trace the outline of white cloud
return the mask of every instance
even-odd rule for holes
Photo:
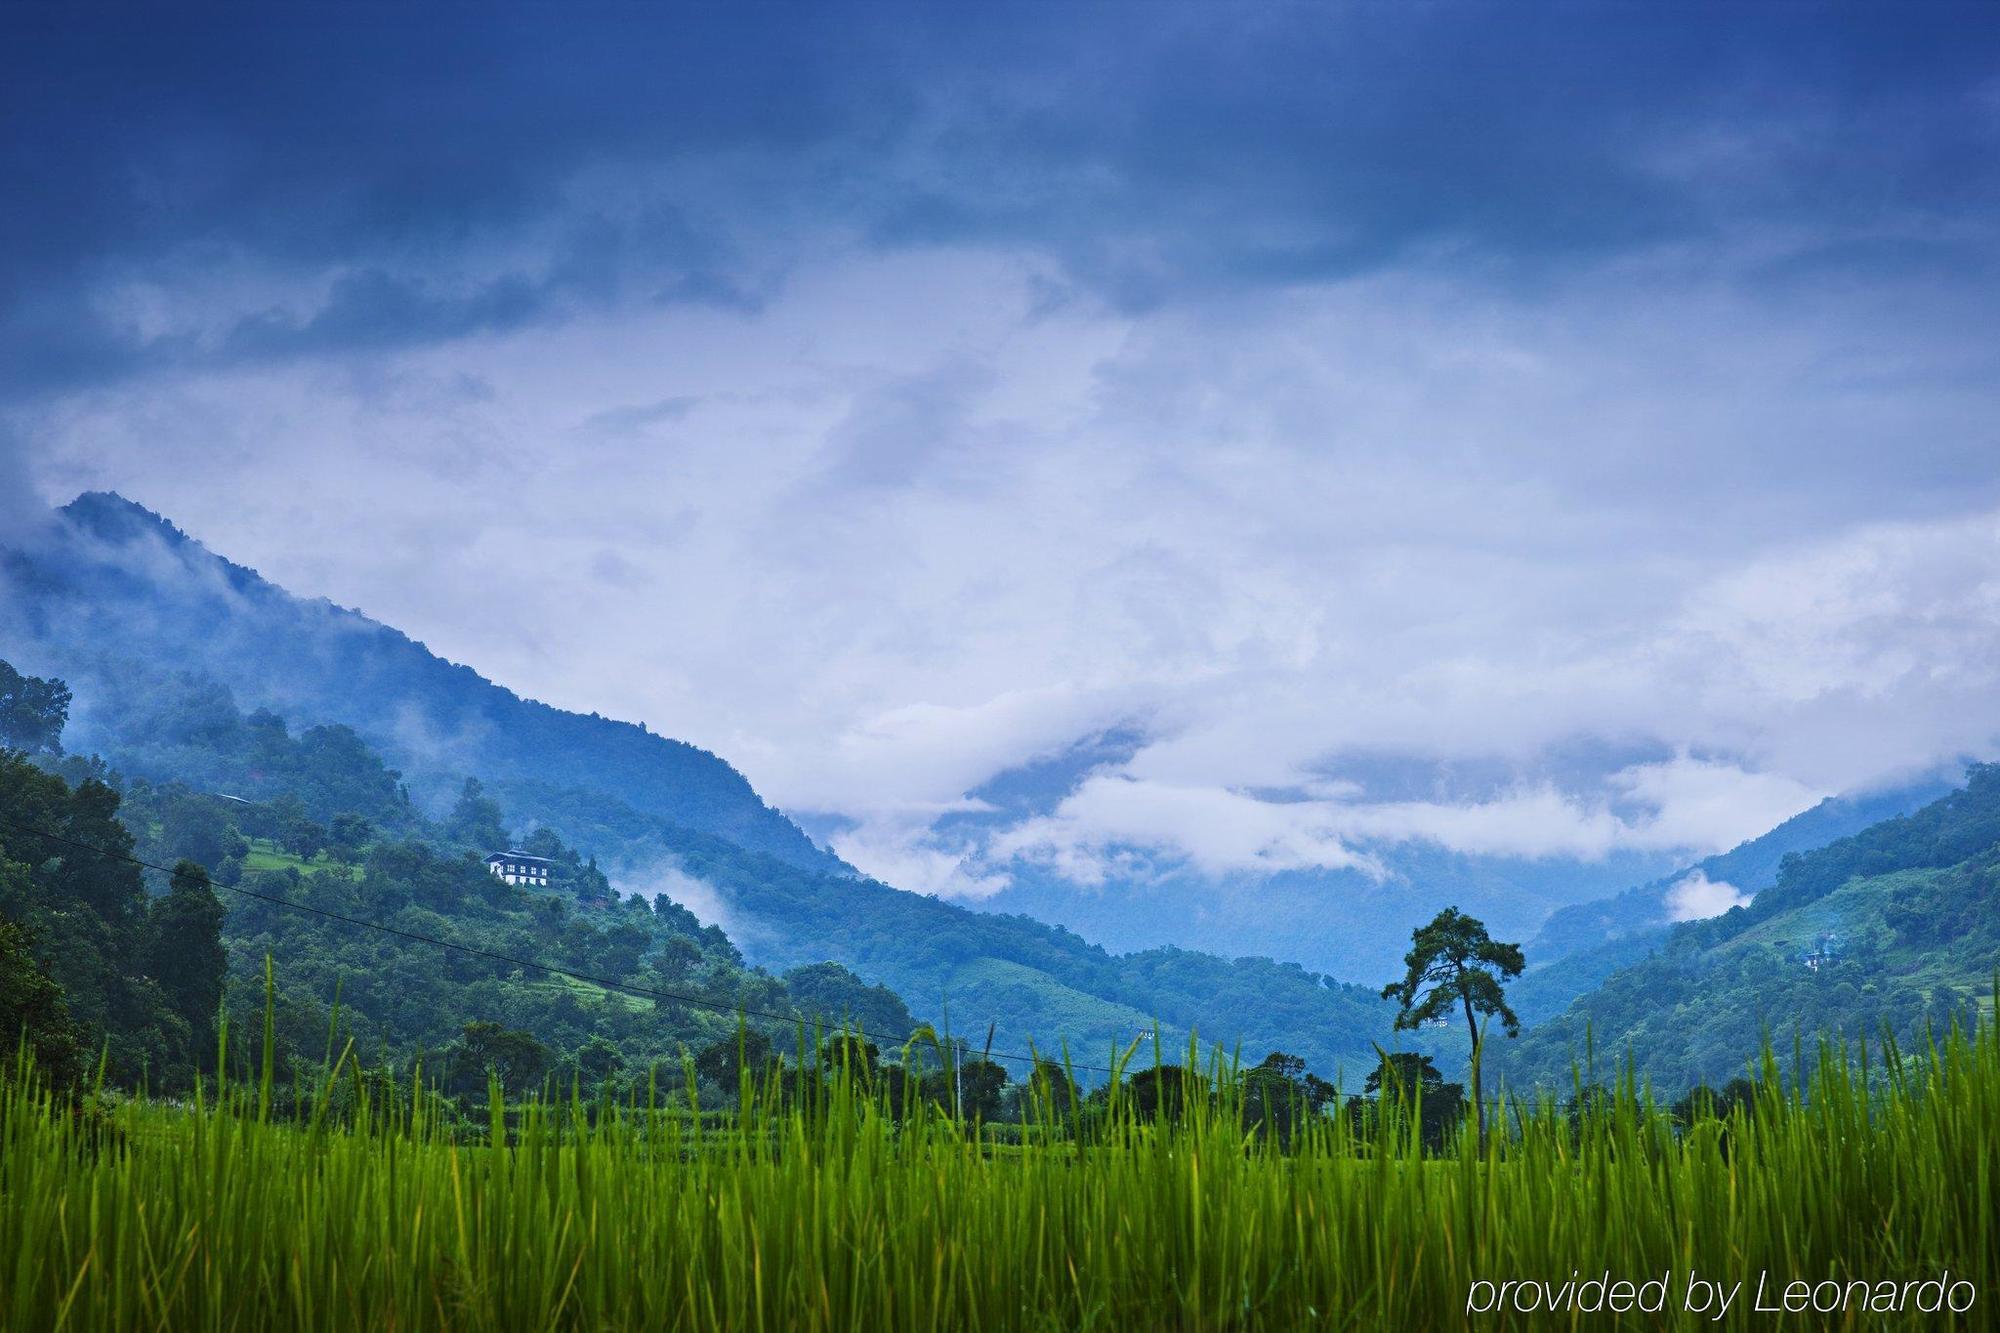
[[[804,259],[762,312],[648,306],[386,356],[148,380],[19,413],[44,492],[114,485],[295,589],[361,607],[514,687],[565,706],[631,717],[726,755],[779,805],[845,816],[841,853],[894,884],[968,897],[997,893],[1013,857],[1029,857],[1083,884],[1167,857],[1222,876],[1369,865],[1369,845],[1415,839],[1474,854],[1592,859],[1628,849],[1711,851],[1757,833],[1824,795],[1964,753],[1992,753],[2000,725],[2000,493],[1983,394],[1920,374],[1932,352],[1958,367],[1969,294],[1907,283],[1776,304],[1658,256],[1522,297],[1423,269],[1134,315],[1048,297],[1048,266],[994,250],[867,254],[835,246]],[[941,840],[935,821],[995,775],[1121,724],[1144,736],[1135,755],[985,842]],[[1339,768],[1354,753],[1505,768],[1499,783],[1370,801]],[[1549,757],[1582,738],[1666,758],[1575,772]]]
[[[938,846],[929,835],[929,822],[921,817],[886,818],[878,816],[832,838],[833,851],[865,874],[908,891],[969,900],[987,899],[1007,888],[1011,879],[1004,871],[982,865],[965,851]]]
[[[1530,858],[1565,856],[1589,860],[1600,859],[1629,839],[1633,831],[1604,808],[1592,808],[1548,786],[1490,800],[1455,804],[1432,802],[1402,802],[1353,806],[1342,811],[1338,824],[1349,836],[1386,843],[1424,841],[1459,853]]]
[[[1304,799],[1263,797],[1222,788],[1175,785],[1109,771],[1091,775],[1049,815],[1022,821],[991,839],[984,852],[997,865],[1016,858],[1048,866],[1079,884],[1098,885],[1114,874],[1144,871],[1134,854],[1218,876],[1310,869],[1357,869],[1379,878],[1385,872],[1375,852],[1386,846],[1418,841],[1466,855],[1595,861],[1619,851],[1717,852],[1763,832],[1818,799],[1789,780],[1680,757],[1668,762],[1628,767],[1610,775],[1595,802],[1542,784],[1479,800],[1368,802],[1352,784],[1341,784]]]
[[[610,876],[613,890],[624,896],[636,896],[650,903],[654,897],[664,894],[668,899],[691,912],[702,925],[721,927],[739,946],[756,937],[759,928],[735,914],[715,886],[671,863],[624,869]]]
[[[1817,803],[1831,792],[1816,790],[1781,773],[1747,771],[1735,764],[1695,759],[1684,753],[1667,762],[1631,766],[1608,776],[1608,785],[1651,812],[1640,820],[1625,845],[1662,850],[1684,850],[1706,853],[1724,850],[1761,834]]]
[[[1665,901],[1670,920],[1677,922],[1703,919],[1719,915],[1737,906],[1747,906],[1754,895],[1745,894],[1726,881],[1710,881],[1702,870],[1696,869],[1668,888]]]
[[[1160,852],[1188,861],[1207,874],[1269,873],[1302,869],[1357,869],[1379,874],[1375,861],[1346,847],[1329,816],[1331,807],[1319,801],[1275,802],[1217,788],[1183,787],[1100,773],[1087,779],[1049,815],[1028,820],[994,838],[990,851],[998,858],[1019,857],[1048,864],[1078,883],[1100,883],[1115,869],[1120,850]]]

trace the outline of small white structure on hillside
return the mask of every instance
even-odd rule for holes
[[[492,874],[510,884],[546,888],[549,884],[554,861],[529,855],[523,852],[510,850],[506,852],[491,854],[485,858],[485,864]]]
[[[1843,941],[1837,933],[1829,932],[1821,935],[1800,958],[1804,966],[1815,973],[1840,958],[1844,950]]]

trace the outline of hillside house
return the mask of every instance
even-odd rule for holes
[[[1801,961],[1806,968],[1815,972],[1837,960],[1843,953],[1843,942],[1838,934],[1827,933],[1820,935],[1801,957]]]
[[[544,888],[548,887],[555,863],[550,860],[511,850],[490,855],[485,858],[485,864],[492,874],[510,884]]]

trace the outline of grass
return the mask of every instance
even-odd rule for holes
[[[309,861],[283,849],[274,842],[264,839],[251,839],[243,863],[245,871],[281,871],[288,868],[297,870],[302,874],[317,871],[336,870],[357,881],[362,878],[363,870],[360,866],[344,865],[321,852]]]
[[[1142,1120],[1120,1099],[1076,1123],[1045,1110],[1017,1148],[923,1106],[893,1116],[883,1094],[843,1075],[806,1106],[744,1081],[740,1113],[721,1119],[689,1103],[609,1106],[572,1096],[489,1111],[488,1129],[465,1142],[423,1097],[341,1060],[295,1113],[277,1114],[268,1078],[205,1089],[187,1106],[127,1099],[85,1115],[17,1075],[0,1087],[0,1326],[13,1329],[1232,1329],[1612,1326],[1613,1318],[1465,1313],[1477,1280],[1671,1277],[1668,1315],[1628,1315],[1629,1327],[1714,1327],[1706,1315],[1676,1313],[1689,1273],[1745,1281],[1739,1312],[1758,1278],[1920,1280],[1947,1268],[1977,1291],[1969,1313],[1916,1318],[1926,1327],[1989,1327],[2000,1278],[2000,1042],[1990,1024],[1974,1038],[1955,1033],[1917,1059],[1821,1060],[1810,1087],[1790,1085],[1767,1055],[1756,1112],[1677,1126],[1628,1086],[1575,1116],[1551,1102],[1511,1105],[1486,1157],[1465,1136],[1437,1156],[1400,1134],[1359,1135],[1346,1116],[1318,1121],[1282,1145],[1246,1129],[1234,1095],[1199,1104],[1178,1124]],[[1880,1327],[1881,1315],[1755,1315],[1723,1326]]]
[[[653,1001],[624,992],[611,990],[593,983],[564,975],[554,975],[541,979],[516,983],[528,990],[557,995],[568,993],[589,1005],[616,1007],[631,1012],[642,1012],[650,1009]]]

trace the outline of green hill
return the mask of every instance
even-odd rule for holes
[[[511,1083],[524,1087],[545,1073],[643,1081],[655,1068],[677,1077],[683,1054],[734,1038],[739,1009],[762,1015],[756,1025],[782,1035],[795,1021],[863,1019],[894,1043],[915,1023],[897,996],[829,963],[779,976],[748,966],[727,936],[663,894],[648,901],[615,893],[597,865],[544,827],[526,838],[527,850],[551,863],[547,888],[509,885],[488,872],[479,850],[506,839],[496,804],[471,787],[446,822],[424,818],[381,757],[344,726],[292,729],[266,710],[245,718],[213,683],[189,675],[159,677],[147,711],[133,715],[135,773],[98,757],[61,753],[61,707],[52,706],[29,752],[5,705],[24,681],[0,660],[0,925],[58,987],[85,1049],[104,1049],[113,1081],[183,1092],[216,1048],[205,1028],[218,1001],[235,1030],[257,1031],[263,1018],[266,957],[275,964],[278,1053],[286,1065],[310,1066],[334,1039],[402,1063],[419,1060],[459,1091],[483,1091],[487,1058],[504,1045]],[[203,866],[222,893],[212,900],[204,878],[186,900],[214,909],[210,952],[189,954],[161,876],[142,866]],[[212,959],[196,990],[211,997],[197,1019],[174,1003],[181,954]],[[541,961],[600,981],[553,974],[513,960]],[[190,785],[177,772],[228,789],[228,795]]]
[[[1557,909],[1525,948],[1531,968],[1512,988],[1512,1003],[1524,1022],[1535,1025],[1559,1014],[1584,993],[1603,983],[1612,973],[1662,947],[1673,924],[1672,889],[1687,876],[1698,873],[1713,883],[1725,884],[1750,896],[1774,886],[1785,856],[1818,848],[1933,801],[1951,790],[1951,784],[1931,776],[1881,791],[1831,798],[1732,849],[1613,896]]]
[[[1969,769],[1967,786],[1908,815],[1889,819],[1812,852],[1786,856],[1772,888],[1718,918],[1674,927],[1649,955],[1615,968],[1567,1010],[1494,1053],[1511,1082],[1562,1085],[1595,1051],[1595,1074],[1612,1075],[1627,1059],[1662,1091],[1725,1081],[1739,1073],[1766,1033],[1781,1050],[1821,1032],[1877,1040],[1886,1030],[1907,1047],[1923,1042],[1926,1028],[1967,1019],[1991,988],[2000,962],[2000,766],[1982,765]]]
[[[103,656],[80,700],[96,720],[91,733],[121,775],[151,854],[224,865],[223,824],[248,840],[234,861],[243,874],[304,872],[310,880],[360,877],[361,849],[335,865],[322,849],[337,822],[359,820],[373,840],[414,839],[456,854],[543,837],[601,862],[619,889],[713,913],[726,973],[744,964],[780,972],[834,961],[903,997],[917,1017],[978,1040],[994,1025],[997,1050],[1068,1049],[1079,1062],[1097,1064],[1157,1021],[1168,1049],[1179,1050],[1192,1033],[1256,1059],[1275,1049],[1297,1054],[1328,1079],[1373,1066],[1373,1044],[1403,1045],[1390,1030],[1391,1007],[1372,992],[1266,959],[1228,959],[1175,948],[1117,956],[1062,928],[1019,916],[978,912],[862,878],[838,863],[749,849],[714,831],[677,822],[674,809],[643,811],[603,791],[514,776],[486,787],[480,801],[493,807],[482,817],[427,816],[402,777],[366,739],[343,723],[295,729],[266,708],[244,715],[230,690],[205,675]],[[511,994],[505,1006],[488,996],[480,1004],[567,1047],[582,1039],[589,1025],[544,1023],[535,1009],[516,1010]],[[273,938],[279,963],[325,1005],[335,972],[288,967],[288,949],[316,958],[324,951],[290,935]],[[655,1055],[636,1032],[619,1031],[635,1060]],[[382,915],[385,904],[364,896],[355,902],[363,915]],[[410,1040],[436,1041],[435,1028],[407,1028]],[[431,996],[445,1014],[466,1008]]]
[[[832,957],[903,996],[917,1016],[977,1037],[996,1024],[998,1046],[1022,1051],[1030,1041],[1047,1051],[1066,1043],[1076,1059],[1094,1062],[1157,1020],[1170,1047],[1177,1049],[1191,1032],[1256,1059],[1278,1048],[1299,1055],[1329,1079],[1374,1067],[1374,1044],[1408,1046],[1391,1031],[1393,1008],[1374,992],[1268,959],[1231,959],[1171,948],[1116,955],[1063,928],[1020,916],[978,912],[855,876],[813,872],[749,852],[709,835],[658,824],[658,845],[672,850],[678,870],[707,885],[746,957],[774,968],[790,968]],[[597,817],[644,820],[633,812],[599,809]]]

